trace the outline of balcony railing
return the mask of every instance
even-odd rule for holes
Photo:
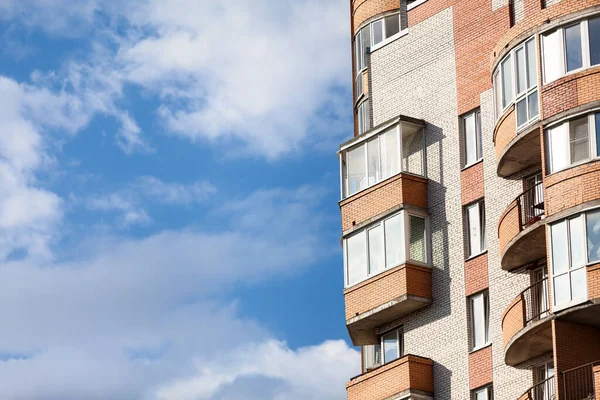
[[[543,187],[541,182],[528,189],[517,198],[517,204],[519,208],[520,216],[521,229],[523,229],[542,219],[544,212],[544,208]]]
[[[583,400],[596,399],[595,392],[594,367],[600,365],[600,361],[596,361],[579,367],[568,370],[563,372],[564,395],[564,400]]]
[[[530,286],[522,292],[522,297],[524,302],[525,312],[525,325],[529,324],[529,323],[543,318],[547,316],[549,312],[548,278],[544,278]]]
[[[519,400],[556,400],[554,382],[554,376],[551,377],[540,382],[532,387],[521,396]]]

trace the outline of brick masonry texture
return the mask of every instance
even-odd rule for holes
[[[502,321],[503,339],[504,348],[507,344],[521,329],[525,328],[525,301],[522,295],[520,293],[509,305],[504,313]]]
[[[545,186],[544,197],[545,207],[547,216],[550,217],[557,213],[593,200],[600,199],[600,162],[590,162],[547,176],[543,186]]]
[[[461,204],[466,205],[484,197],[483,163],[480,162],[461,171]]]
[[[481,387],[492,382],[493,381],[492,360],[492,346],[488,346],[484,348],[469,354],[469,370],[470,379],[469,386],[471,390]]]
[[[488,279],[488,254],[487,252],[465,261],[465,296],[469,296],[487,289],[489,284]]]
[[[514,106],[510,106],[510,108],[505,112],[496,125],[494,139],[496,151],[496,159],[499,160],[503,152],[506,147],[516,136],[516,122],[515,117]]]
[[[340,202],[342,218],[342,231],[346,232],[354,226],[362,223],[370,219],[388,211],[401,204],[407,204],[427,210],[427,179],[406,173],[402,173],[379,183]]]
[[[354,379],[347,384],[348,400],[382,400],[403,392],[409,389],[425,392],[432,392],[433,386],[432,365],[432,361],[424,358],[409,355],[385,365]]]
[[[431,286],[431,269],[426,267],[403,264],[371,278],[352,287],[344,291],[346,314],[346,320],[371,310],[400,297],[406,295],[412,295],[421,297],[431,299],[432,295]]]
[[[600,67],[588,69],[578,73],[564,77],[543,87],[542,94],[543,115],[545,119],[549,118],[555,115],[600,99]]]
[[[370,18],[388,11],[396,10],[400,8],[400,0],[352,0],[352,21],[353,33],[356,33],[361,24]]]

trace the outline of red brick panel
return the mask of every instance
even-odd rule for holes
[[[473,165],[468,168],[461,171],[461,186],[462,206],[484,197],[484,186],[483,163],[481,162]]]
[[[503,213],[499,221],[498,230],[499,244],[500,254],[503,254],[507,244],[516,236],[520,233],[521,229],[520,211],[519,209],[517,200],[514,200]]]
[[[428,1],[417,7],[408,11],[408,19],[409,27],[416,25],[425,20],[437,14],[441,11],[453,5],[457,0],[437,0],[433,1]]]
[[[468,296],[484,290],[488,287],[488,254],[486,253],[480,255],[465,262],[465,295]]]
[[[516,136],[516,122],[515,118],[514,104],[502,117],[496,126],[494,137],[495,146],[496,152],[496,157],[498,161],[503,152],[507,146]]]
[[[404,264],[373,277],[350,288],[344,291],[346,316],[346,320],[376,308],[402,296],[407,295],[417,296],[432,299],[431,268]]]
[[[348,394],[348,400],[382,400],[408,390],[422,391],[433,393],[433,362],[429,359],[409,355],[400,359],[384,365],[376,369],[366,373],[348,382],[346,386]]]
[[[547,118],[575,107],[577,107],[578,103],[577,82],[570,77],[560,79],[544,87],[542,91],[542,112],[543,118]]]
[[[590,299],[600,299],[600,263],[598,263],[587,267],[587,275],[588,297]]]
[[[492,382],[493,378],[492,365],[493,365],[492,358],[492,346],[488,346],[484,348],[469,354],[469,375],[470,389],[472,390],[483,386]]]
[[[505,348],[507,344],[521,329],[525,328],[525,302],[522,295],[519,295],[513,300],[504,312],[502,321],[503,339]]]
[[[352,21],[354,33],[356,33],[358,28],[362,23],[370,18],[382,13],[399,9],[400,7],[400,0],[352,0]]]
[[[403,173],[379,183],[340,202],[342,218],[342,231],[346,231],[355,225],[364,222],[401,204],[407,204],[422,208],[427,210],[427,179],[409,174]]]
[[[596,399],[600,399],[600,364],[599,366],[595,366],[593,369],[594,378],[595,386],[595,397]]]
[[[555,366],[558,373],[596,361],[600,360],[600,330],[586,326],[553,319],[552,323],[554,347]]]
[[[545,184],[544,198],[546,214],[550,216],[567,209],[590,201],[600,199],[600,162],[590,162],[562,171],[561,171],[546,177]]]

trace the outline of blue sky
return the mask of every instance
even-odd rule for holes
[[[0,277],[0,313],[4,323],[0,339],[0,398],[36,400],[100,399],[187,400],[216,399],[345,399],[345,381],[359,371],[359,355],[349,344],[344,324],[342,262],[339,241],[339,183],[336,147],[352,135],[352,119],[348,0],[126,0],[0,0]]]

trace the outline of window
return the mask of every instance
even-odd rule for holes
[[[489,332],[489,298],[488,291],[471,296],[469,299],[469,307],[471,335],[471,350],[476,350],[486,346],[490,343]]]
[[[492,386],[488,386],[483,388],[477,389],[472,391],[472,400],[493,400],[493,390]]]
[[[463,132],[464,160],[463,165],[468,166],[478,161],[482,158],[481,129],[481,122],[480,111],[477,111],[463,117]]]
[[[554,377],[555,373],[554,368],[554,364],[552,361],[537,368],[537,382],[538,384],[535,389],[535,399],[544,400],[551,400],[555,399],[554,382]]]
[[[587,241],[588,263],[595,263],[600,262],[600,209],[592,212],[588,212],[586,216],[587,234]]]
[[[522,128],[539,117],[539,108],[537,64],[537,58],[535,38],[530,38],[514,49],[501,61],[493,76],[494,82],[496,109],[496,116],[498,119],[510,105],[515,104],[517,129]]]
[[[586,251],[586,231],[585,214],[581,214],[575,217],[566,219],[550,226],[552,255],[552,270],[554,301],[555,307],[566,307],[587,300],[586,268],[585,267],[587,262]]]
[[[404,356],[403,329],[401,328],[387,333],[380,336],[380,343],[375,345],[364,346],[363,349],[364,364],[366,370],[372,369],[384,364],[394,361]]]
[[[361,103],[358,107],[357,113],[358,121],[358,133],[359,135],[365,132],[371,128],[370,116],[369,103],[369,99]]]
[[[483,200],[466,207],[465,212],[467,239],[467,250],[468,258],[481,253],[486,249],[485,228],[485,209]]]
[[[551,128],[546,131],[546,147],[548,170],[551,174],[565,169],[577,164],[600,156],[600,146],[598,136],[600,133],[600,113],[588,115],[571,120]]]
[[[344,250],[346,270],[346,287],[352,286],[387,269],[396,267],[404,263],[408,260],[425,264],[427,263],[427,221],[425,217],[411,214],[402,211],[396,214],[368,227],[363,230],[344,239]]]
[[[341,187],[343,199],[402,172],[408,172],[418,175],[424,176],[425,150],[423,132],[421,128],[395,125],[373,135],[350,148],[342,150],[340,155],[342,180]]]
[[[549,83],[569,73],[600,64],[600,16],[592,19],[580,21],[578,23],[559,28],[547,33],[542,36],[543,52],[543,67],[544,83]]]

